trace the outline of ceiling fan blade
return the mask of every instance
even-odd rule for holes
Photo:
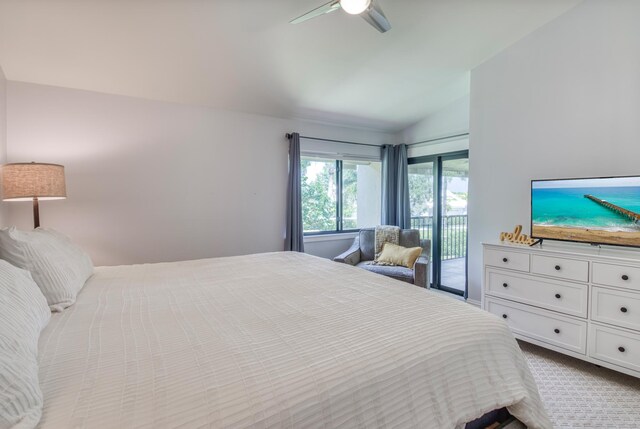
[[[384,33],[391,29],[391,25],[379,5],[373,0],[372,0],[371,4],[368,9],[363,12],[360,16],[371,25],[376,28],[379,32]]]
[[[340,9],[340,0],[333,0],[301,16],[290,21],[291,24],[297,24],[313,18],[318,16],[332,12],[336,10]]]

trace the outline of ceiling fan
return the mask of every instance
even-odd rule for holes
[[[392,28],[389,22],[379,5],[377,5],[376,0],[332,0],[327,3],[289,22],[293,24],[297,24],[318,16],[336,11],[341,8],[346,12],[353,15],[359,15],[372,26],[382,33],[387,31]]]

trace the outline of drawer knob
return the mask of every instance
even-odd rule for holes
[[[507,263],[508,262],[508,258],[504,257],[503,257],[502,261],[505,263]]]
[[[554,267],[556,271],[560,271],[561,270],[561,266],[559,265],[555,265],[555,267]]]
[[[555,330],[554,328],[554,332],[557,334],[561,333],[560,332],[560,330],[556,328]]]
[[[557,294],[559,293],[555,294],[555,298],[560,299],[561,298],[561,294]]]
[[[505,319],[507,319],[507,314],[503,314],[502,317]]]
[[[623,275],[621,276],[622,280],[627,281],[629,278],[629,276],[625,274],[626,275]]]
[[[629,310],[625,307],[621,307],[620,310],[622,313],[625,313]]]
[[[618,346],[618,350],[622,353],[624,353],[626,351],[624,347],[620,346],[619,348]]]
[[[508,283],[503,283],[503,287],[506,288],[508,287]]]

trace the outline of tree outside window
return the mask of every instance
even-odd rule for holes
[[[380,217],[381,180],[381,162],[375,161],[337,160],[303,157],[301,161],[302,209],[304,230],[306,234],[329,232],[342,232],[378,225]]]

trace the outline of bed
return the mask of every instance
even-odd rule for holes
[[[299,253],[281,252],[181,262],[97,268],[70,308],[52,316],[39,341],[39,376],[45,404],[39,428],[162,428],[166,427],[265,428],[335,428],[339,427],[458,428],[492,410],[504,407],[530,428],[551,428],[527,364],[506,324],[494,316],[459,301],[364,270]]]

